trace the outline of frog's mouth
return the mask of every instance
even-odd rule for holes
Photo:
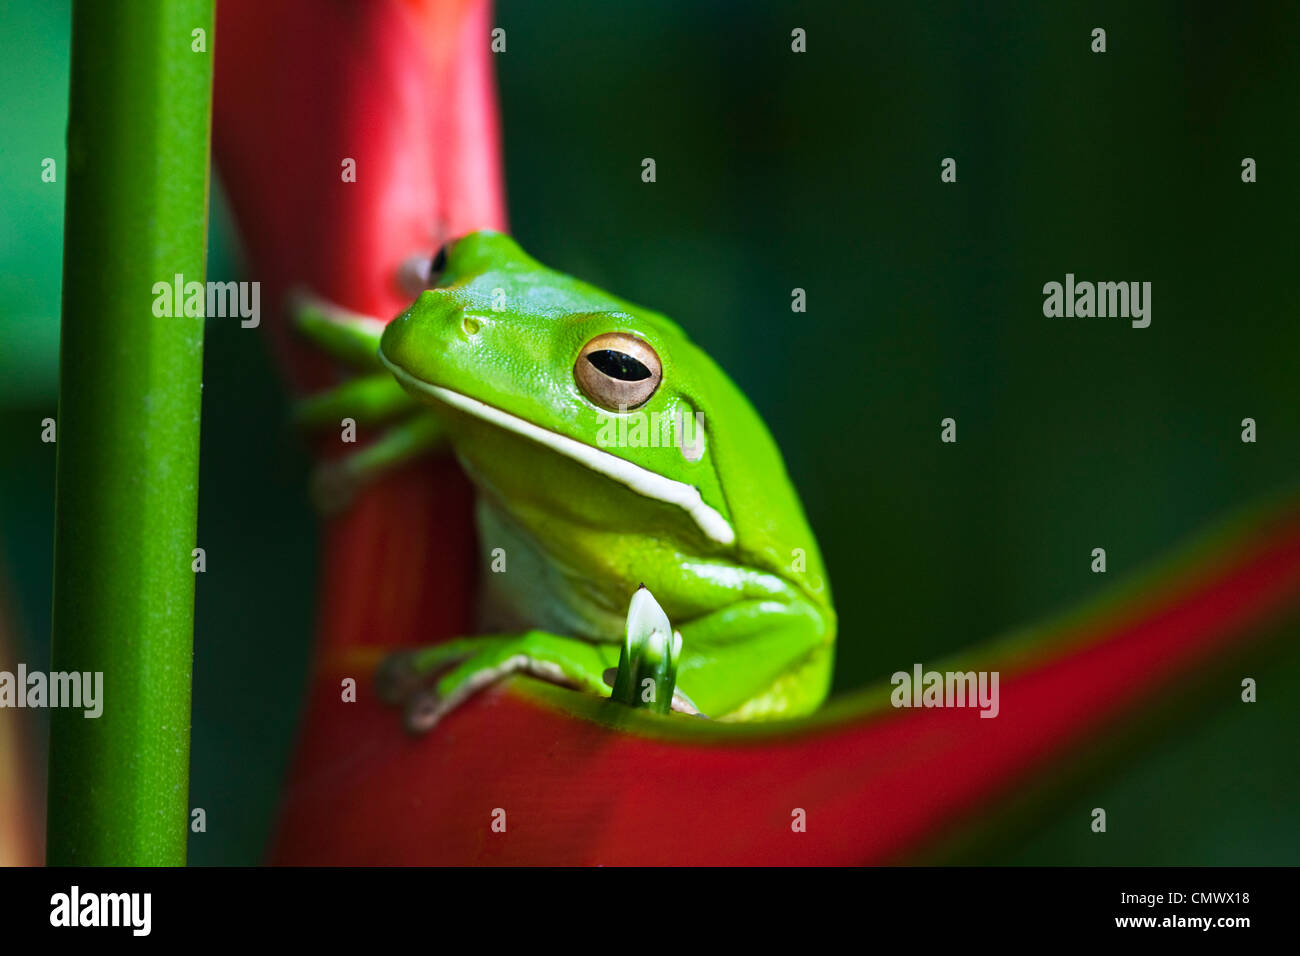
[[[706,537],[724,546],[735,544],[735,531],[724,516],[705,502],[697,487],[665,477],[626,460],[562,434],[544,428],[496,407],[450,389],[423,381],[391,362],[381,351],[379,358],[405,388],[429,396],[460,411],[537,442],[649,498],[679,507],[688,513]]]

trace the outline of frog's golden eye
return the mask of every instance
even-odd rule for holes
[[[662,378],[662,366],[658,355],[645,341],[625,333],[606,333],[593,338],[582,348],[574,367],[575,378],[583,393],[596,404],[611,411],[632,409],[644,404],[656,391]]]

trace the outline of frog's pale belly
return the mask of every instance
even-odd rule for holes
[[[533,628],[599,642],[618,643],[624,639],[625,610],[611,607],[609,599],[578,570],[565,565],[563,556],[547,552],[512,519],[490,503],[486,496],[476,496],[476,519],[486,568],[478,604],[478,623],[485,633],[513,633]],[[493,571],[496,548],[504,562],[504,570]]]

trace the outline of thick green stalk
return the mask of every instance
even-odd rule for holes
[[[51,725],[47,861],[54,865],[181,865],[186,860],[194,580],[203,322],[173,302],[170,315],[155,315],[155,282],[204,281],[212,78],[213,0],[79,0],[74,8],[58,432],[52,671],[103,672],[102,716],[89,720],[80,709],[53,709]]]

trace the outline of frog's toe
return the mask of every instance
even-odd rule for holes
[[[525,658],[518,656],[499,661],[472,659],[438,682],[435,688],[420,688],[405,694],[404,723],[410,732],[416,734],[426,733],[438,724],[442,718],[475,692],[500,680],[510,674],[530,671]],[[413,670],[416,682],[428,676]]]
[[[701,712],[696,704],[678,687],[674,692],[670,708],[672,712],[707,718],[707,715]]]
[[[403,705],[431,681],[451,667],[474,655],[476,648],[474,642],[457,640],[416,649],[393,652],[383,659],[376,670],[374,678],[376,693],[383,702],[392,705]]]
[[[426,733],[436,725],[449,708],[438,694],[432,691],[420,691],[410,695],[407,700],[404,712],[404,723],[408,731],[417,735]]]
[[[377,695],[384,703],[392,705],[400,704],[409,697],[420,685],[421,677],[410,652],[396,652],[385,657],[378,666],[374,678],[374,684]]]

